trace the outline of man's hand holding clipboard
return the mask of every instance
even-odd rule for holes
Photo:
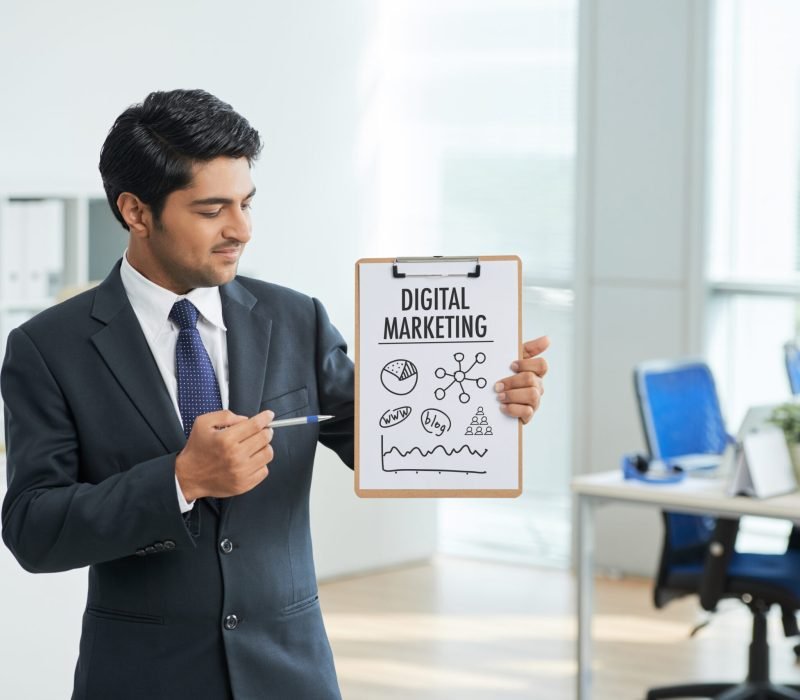
[[[518,418],[526,425],[539,407],[544,390],[543,378],[548,370],[547,360],[540,356],[549,346],[550,342],[548,336],[543,336],[536,339],[523,343],[524,355],[522,360],[516,360],[511,363],[511,369],[516,373],[501,380],[494,385],[498,400],[501,404],[500,409],[504,414]]]

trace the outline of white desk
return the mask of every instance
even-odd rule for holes
[[[595,506],[610,502],[650,505],[656,508],[676,512],[738,517],[748,515],[782,519],[797,519],[800,515],[800,493],[759,500],[742,497],[730,497],[725,494],[725,480],[699,477],[689,477],[678,484],[650,484],[636,480],[624,481],[620,470],[576,477],[570,485],[576,497],[578,512],[578,558],[577,563],[578,587],[578,700],[591,700],[591,628],[593,597],[593,523]]]

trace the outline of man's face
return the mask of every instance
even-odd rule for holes
[[[220,157],[211,161],[194,165],[192,182],[188,188],[173,192],[167,197],[160,220],[160,225],[155,225],[147,241],[148,255],[140,272],[157,284],[179,294],[183,294],[194,288],[217,286],[231,281],[236,273],[240,256],[251,235],[250,207],[255,191],[247,158]]]

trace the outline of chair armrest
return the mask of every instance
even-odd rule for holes
[[[699,596],[702,609],[712,612],[716,610],[717,604],[724,594],[726,589],[726,583],[730,561],[735,549],[735,545],[739,524],[739,519],[727,519],[717,518],[713,535],[707,547],[703,570],[699,586]]]

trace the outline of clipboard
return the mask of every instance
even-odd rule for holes
[[[522,491],[522,422],[501,413],[493,385],[513,373],[509,363],[522,357],[522,270],[519,256],[437,257],[429,258],[366,258],[355,262],[355,493],[360,497],[426,498],[437,497],[518,497]]]

